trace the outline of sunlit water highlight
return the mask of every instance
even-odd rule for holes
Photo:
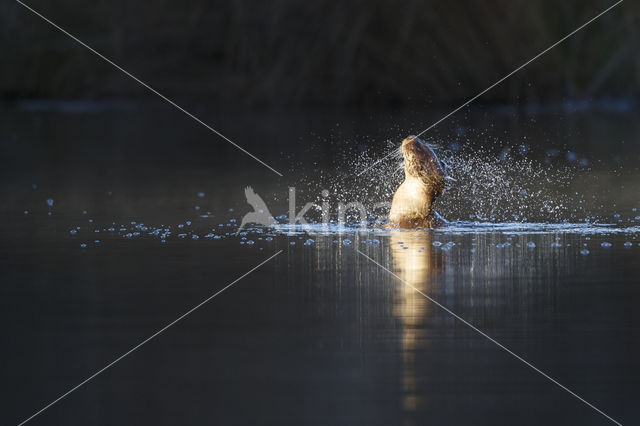
[[[403,249],[412,248],[419,251],[425,251],[425,243],[411,245],[411,241],[422,240],[426,235],[429,241],[428,245],[439,251],[470,250],[473,255],[478,248],[506,249],[510,247],[518,249],[541,250],[567,248],[584,256],[589,255],[594,248],[607,249],[619,245],[627,249],[640,248],[640,226],[633,224],[627,226],[611,224],[589,223],[558,223],[488,222],[454,221],[441,228],[430,230],[411,230],[387,229],[371,224],[318,223],[308,224],[293,224],[279,223],[272,226],[261,226],[238,229],[238,220],[232,218],[211,228],[210,220],[203,218],[199,220],[187,220],[176,225],[153,226],[135,221],[124,224],[113,223],[108,226],[94,226],[94,221],[87,226],[74,226],[69,231],[69,235],[77,240],[81,249],[99,246],[114,240],[143,240],[154,239],[163,245],[175,241],[183,240],[203,244],[224,240],[236,241],[238,245],[261,250],[286,246],[292,249],[302,246],[330,250],[331,246],[349,247],[354,248],[370,246],[392,246],[399,243]]]
[[[592,235],[621,234],[635,234],[640,233],[640,226],[618,226],[614,224],[568,223],[540,223],[506,222],[502,223],[486,222],[454,221],[443,227],[431,230],[426,230],[422,232],[432,232],[436,235],[443,234],[463,234],[486,233],[519,234],[569,234]],[[366,232],[381,235],[387,235],[405,232],[416,232],[412,230],[392,229],[370,226],[359,226],[351,224],[345,225],[332,223],[330,224],[298,224],[294,225],[284,224],[273,226],[273,230],[281,233],[294,235],[307,233],[312,234],[329,235],[350,234]]]

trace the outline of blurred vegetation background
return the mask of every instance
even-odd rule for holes
[[[569,1],[481,0],[468,1],[380,0],[329,1],[271,0],[204,0],[136,2],[120,0],[95,0],[89,3],[76,0],[24,0],[29,5],[152,86],[175,100],[196,100],[224,106],[316,106],[399,107],[408,105],[431,106],[455,104],[475,94],[613,4],[615,0]],[[640,92],[640,3],[628,0],[481,98],[482,103],[542,102],[599,97],[637,97]],[[0,47],[4,61],[0,71],[0,97],[7,99],[26,98],[60,98],[99,99],[149,97],[148,91],[18,4],[10,1],[0,4]]]

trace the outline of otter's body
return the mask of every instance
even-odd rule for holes
[[[405,180],[397,190],[393,198],[387,227],[396,228],[433,228],[443,226],[447,222],[433,210],[433,204],[436,198],[444,191],[445,183],[445,174],[435,154],[428,145],[416,137],[410,136],[403,141],[402,146],[404,161]]]

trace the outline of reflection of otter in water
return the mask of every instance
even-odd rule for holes
[[[398,284],[393,312],[394,316],[402,321],[401,347],[403,364],[402,382],[403,388],[402,398],[403,408],[410,412],[418,409],[426,402],[423,388],[419,389],[420,361],[415,357],[425,350],[431,337],[426,326],[429,314],[429,301],[415,290],[425,293],[429,293],[429,287],[432,275],[440,270],[432,252],[433,234],[419,231],[405,231],[391,234],[390,239],[394,271],[402,281]]]
[[[424,142],[414,136],[410,136],[403,140],[401,147],[404,159],[405,180],[397,190],[393,198],[387,227],[396,228],[434,228],[446,224],[445,220],[438,215],[433,209],[433,204],[436,198],[445,190],[445,174],[441,165],[432,149]]]

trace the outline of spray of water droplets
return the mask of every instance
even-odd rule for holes
[[[498,154],[469,145],[455,151],[445,149],[437,143],[431,143],[445,167],[448,176],[446,192],[436,201],[436,210],[449,220],[545,222],[559,222],[587,217],[581,195],[571,190],[572,183],[588,170],[571,163],[546,162],[530,157],[531,152],[518,149],[504,149]],[[333,202],[346,203],[356,201],[364,204],[370,212],[377,203],[388,202],[387,213],[394,193],[404,178],[401,153],[397,142],[387,141],[385,153],[394,152],[383,161],[377,162],[382,156],[370,154],[368,150],[358,150],[358,144],[346,144],[352,149],[347,148],[332,170],[324,170],[300,180],[298,184],[320,194],[320,188],[327,190]],[[385,207],[378,207],[374,213],[381,216]],[[375,163],[374,167],[359,176],[358,174]],[[318,195],[317,202],[322,200]]]
[[[446,192],[438,201],[437,209],[442,213],[453,218],[496,221],[541,221],[556,222],[574,218],[582,214],[579,194],[571,193],[570,186],[580,171],[569,165],[550,165],[532,159],[522,154],[511,154],[506,151],[499,155],[477,150],[464,150],[459,152],[444,151],[440,156],[446,165],[446,172],[451,178]]]

